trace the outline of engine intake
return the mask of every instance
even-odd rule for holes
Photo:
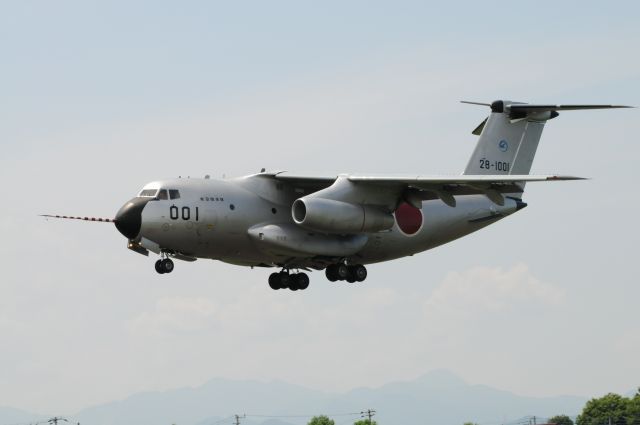
[[[299,198],[292,204],[292,216],[295,223],[307,229],[328,233],[345,234],[352,234],[383,231],[392,228],[395,220],[391,214],[376,207],[320,198]]]

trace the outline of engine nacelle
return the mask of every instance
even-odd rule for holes
[[[383,231],[392,228],[394,224],[394,219],[392,215],[376,207],[327,199],[313,198],[299,198],[292,204],[292,214],[294,222],[303,227],[320,232],[342,234],[352,234]]]

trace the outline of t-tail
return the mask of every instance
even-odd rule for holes
[[[558,111],[571,110],[625,108],[630,106],[614,105],[564,105],[530,104],[509,101],[497,100],[490,104],[462,101],[465,103],[489,106],[492,112],[472,133],[480,136],[475,149],[464,172],[465,175],[529,175],[543,129],[547,121],[558,116]],[[524,190],[524,183],[519,184]]]

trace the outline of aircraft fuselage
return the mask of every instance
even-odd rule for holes
[[[347,260],[353,263],[367,264],[399,258],[427,250],[478,230],[514,212],[525,204],[508,198],[501,207],[482,195],[459,196],[454,209],[437,199],[422,201],[420,210],[402,202],[393,214],[395,222],[389,230],[355,235],[326,234],[304,228],[293,220],[291,206],[294,200],[308,194],[305,188],[287,187],[275,181],[250,176],[231,180],[196,179],[190,178],[154,182],[146,185],[141,193],[166,190],[167,197],[137,197],[130,201],[143,203],[139,233],[126,235],[144,248],[157,253],[165,251],[184,259],[207,258],[234,264],[252,266],[275,266],[291,268],[322,268],[339,260]],[[180,197],[171,199],[172,192]]]

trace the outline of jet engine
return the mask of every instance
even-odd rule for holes
[[[376,232],[390,229],[394,224],[394,219],[391,213],[386,212],[377,207],[327,199],[311,197],[306,197],[295,200],[292,206],[292,215],[295,223],[305,228],[325,233],[346,234],[353,234],[369,232]]]

